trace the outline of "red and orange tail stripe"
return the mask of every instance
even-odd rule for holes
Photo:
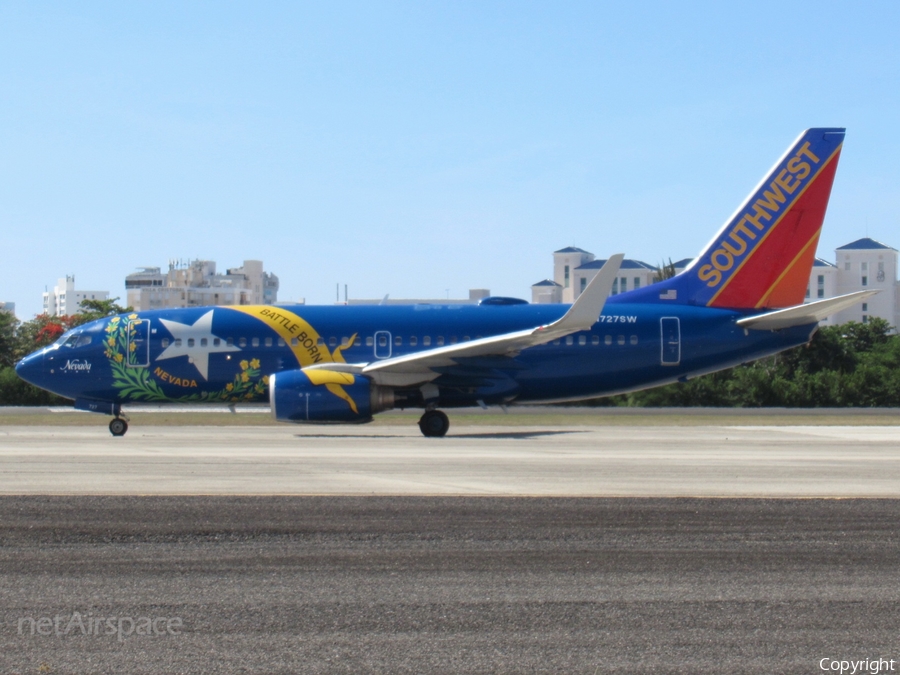
[[[793,306],[803,302],[841,150],[844,129],[810,129],[801,136],[720,232],[689,270],[691,302],[708,306],[734,308],[773,308]]]

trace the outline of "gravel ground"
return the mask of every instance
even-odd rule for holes
[[[899,500],[585,499],[378,497],[52,497],[0,497],[0,672],[5,673],[758,673],[821,673],[820,660],[892,659],[900,672],[900,573]]]

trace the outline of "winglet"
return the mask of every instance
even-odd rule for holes
[[[569,333],[590,329],[597,321],[609,296],[625,255],[620,253],[611,256],[562,318],[538,330]]]

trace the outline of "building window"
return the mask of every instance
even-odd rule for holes
[[[612,290],[610,295],[614,295],[618,294],[618,278],[615,278],[613,282]]]
[[[862,318],[862,322],[863,324],[867,324],[868,322],[868,317],[867,315],[863,315]]]
[[[627,278],[623,277],[620,281],[620,292],[622,293],[626,292],[627,288]]]
[[[640,277],[634,277],[633,282],[633,289],[636,290],[640,288]]]
[[[861,265],[861,271],[863,272],[867,272],[868,270],[868,263],[866,262],[862,262]]]
[[[817,289],[817,298],[824,298],[825,296],[825,292],[824,288],[821,287]]]
[[[808,299],[810,298],[810,288],[811,287],[807,286],[806,293],[805,297]]]
[[[580,292],[582,292],[586,289],[587,280],[584,276],[580,280]]]
[[[862,303],[862,311],[864,312],[868,311],[868,303]]]
[[[567,288],[570,286],[570,268],[567,264],[564,268],[564,287]]]
[[[851,263],[849,262],[845,262],[845,271],[850,271],[851,269]]]
[[[868,285],[868,277],[866,276],[862,276],[861,279],[861,285],[864,287]]]

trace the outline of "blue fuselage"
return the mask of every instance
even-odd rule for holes
[[[263,320],[241,308],[211,307],[148,311],[98,320],[72,330],[56,343],[23,359],[16,370],[24,379],[60,395],[83,402],[251,402],[267,400],[270,375],[328,362],[369,363],[451,344],[533,328],[553,322],[566,312],[568,305],[521,305],[501,306],[416,305],[404,306],[274,306]],[[734,366],[808,342],[816,324],[775,331],[744,330],[734,323],[746,313],[704,307],[620,302],[612,296],[592,329],[508,355],[464,359],[437,370],[433,382],[440,390],[440,405],[448,407],[492,403],[579,400],[646,388]]]

